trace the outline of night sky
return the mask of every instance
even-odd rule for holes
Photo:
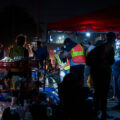
[[[1,9],[7,6],[11,5],[15,4],[14,5],[25,8],[25,9],[30,15],[34,17],[35,21],[37,19],[38,15],[39,14],[41,22],[46,23],[47,23],[58,20],[65,18],[67,18],[73,16],[77,16],[83,14],[89,13],[99,9],[106,8],[117,5],[120,5],[120,0],[1,0],[0,3],[0,7]]]
[[[0,42],[5,45],[8,46],[15,40],[16,35],[23,33],[29,36],[29,41],[30,41],[36,36],[42,36],[42,40],[46,40],[46,30],[47,26],[46,25],[51,22],[52,22],[66,18],[77,16],[93,12],[94,11],[99,10],[105,8],[113,7],[117,5],[120,5],[120,0],[71,0],[73,1],[69,0],[0,0],[0,13],[1,17],[0,22]]]
[[[49,21],[59,20],[60,19],[69,17],[74,16],[78,16],[82,14],[90,13],[90,12],[104,8],[105,8],[120,4],[120,0],[58,0],[60,1],[56,0],[52,0],[50,1],[48,0],[48,3],[47,5],[46,2],[47,0],[41,0],[41,5],[46,6],[44,7],[41,6],[41,11],[40,9],[41,16],[43,16],[48,19],[49,19]]]

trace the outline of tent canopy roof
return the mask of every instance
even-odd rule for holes
[[[97,11],[90,14],[87,14],[74,17],[66,19],[61,20],[51,23],[48,24],[48,30],[65,31],[85,31],[102,32],[112,31],[119,32],[120,30],[120,8],[119,6],[117,7],[108,8],[101,10]]]

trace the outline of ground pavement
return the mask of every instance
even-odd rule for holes
[[[120,118],[120,110],[113,110],[112,107],[116,105],[116,101],[114,100],[108,100],[107,111],[107,112],[109,115],[115,117],[111,119],[106,119],[109,120],[115,120],[115,118]]]

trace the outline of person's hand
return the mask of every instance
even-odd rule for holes
[[[24,35],[25,39],[26,42],[27,40],[27,35]]]
[[[64,68],[64,66],[59,66],[59,67],[62,71]]]

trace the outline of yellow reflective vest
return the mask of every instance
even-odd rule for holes
[[[55,56],[59,64],[59,65],[63,66],[66,64],[68,65],[65,67],[64,68],[64,70],[69,70],[70,69],[70,65],[68,63],[63,63],[60,59],[59,55],[57,54],[55,54]]]

